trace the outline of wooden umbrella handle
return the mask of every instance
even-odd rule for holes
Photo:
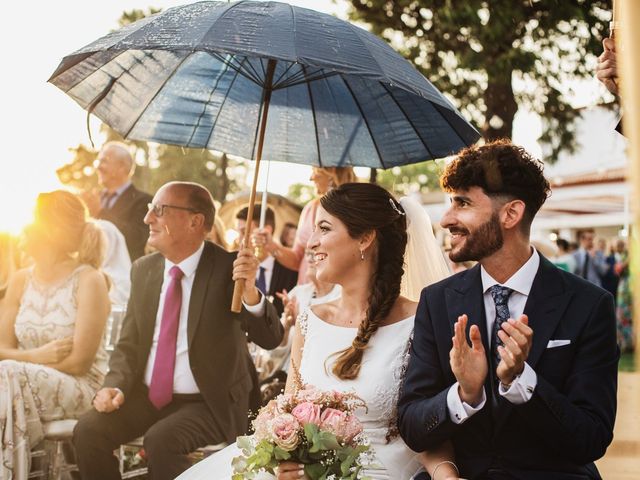
[[[245,234],[242,246],[245,247],[250,244],[251,230],[256,193],[258,176],[263,147],[270,101],[272,90],[272,83],[277,61],[270,58],[267,66],[266,77],[263,95],[260,129],[259,131],[255,170],[254,175],[247,216]],[[236,280],[233,295],[231,307],[231,311],[235,313],[240,313],[242,306],[242,298],[244,291],[244,280]]]

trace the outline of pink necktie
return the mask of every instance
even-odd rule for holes
[[[182,298],[181,278],[185,275],[177,266],[173,266],[169,271],[171,278],[166,292],[159,336],[149,392],[149,398],[152,404],[159,410],[171,402],[173,393],[173,384],[176,353],[176,345]]]

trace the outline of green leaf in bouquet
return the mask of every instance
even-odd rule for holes
[[[311,445],[315,436],[318,432],[320,428],[316,425],[312,423],[308,423],[304,425],[304,430],[305,436],[307,440]]]
[[[326,479],[326,476],[328,472],[328,468],[320,463],[316,463],[312,464],[306,464],[304,468],[305,474],[312,480],[321,480],[322,478]]]
[[[276,446],[273,451],[276,460],[282,461],[283,460],[287,460],[291,458],[291,454],[287,451],[278,446]]]
[[[318,451],[323,450],[337,450],[341,447],[336,437],[333,433],[325,431],[321,431],[316,434],[313,440],[313,445],[310,450],[310,452]]]
[[[251,436],[241,436],[237,437],[237,446],[244,454],[248,456],[250,455],[252,450],[253,450],[253,437]]]
[[[246,470],[250,471],[257,470],[261,468],[269,466],[273,459],[274,455],[274,446],[265,440],[260,442],[255,448],[255,450],[252,455],[247,458],[247,466]]]

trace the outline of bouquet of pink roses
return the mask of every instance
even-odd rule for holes
[[[304,464],[305,474],[313,480],[332,478],[338,480],[354,480],[360,478],[359,474],[362,468],[362,461],[369,447],[363,443],[362,426],[353,412],[356,408],[365,407],[364,402],[354,394],[331,391],[321,391],[312,387],[305,386],[291,394],[282,394],[261,409],[253,423],[255,433],[251,436],[238,437],[237,445],[243,454],[233,459],[234,480],[258,478],[262,472],[274,473],[275,469],[281,461],[291,461]]]

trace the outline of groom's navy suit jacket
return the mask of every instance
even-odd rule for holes
[[[609,293],[578,277],[557,268],[542,256],[524,311],[535,334],[527,362],[537,374],[537,385],[530,401],[518,406],[498,396],[495,376],[495,367],[487,354],[490,367],[485,386],[487,401],[484,408],[459,425],[450,420],[446,399],[448,390],[456,381],[449,364],[449,353],[452,346],[453,326],[459,315],[468,314],[469,325],[476,324],[480,329],[485,350],[489,352],[480,269],[480,265],[423,289],[417,311],[411,354],[399,405],[399,427],[402,437],[413,450],[422,451],[432,448],[447,440],[452,440],[461,476],[468,478],[492,478],[491,469],[496,468],[507,472],[512,478],[525,480],[600,479],[593,461],[603,456],[612,439],[616,408],[617,368],[619,353],[616,343],[615,317],[612,298]],[[567,344],[550,348],[549,340],[570,340]]]

